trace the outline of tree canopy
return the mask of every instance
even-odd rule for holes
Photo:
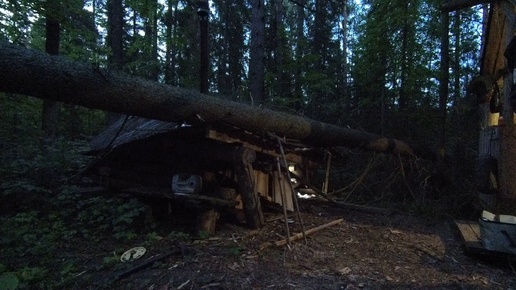
[[[410,139],[436,139],[435,126],[439,121],[438,108],[440,23],[441,1],[434,0],[404,1],[352,1],[312,0],[290,1],[245,1],[237,3],[223,0],[210,3],[209,19],[210,55],[209,89],[211,94],[234,100],[292,112],[325,122],[362,128],[370,132],[387,134]],[[5,1],[0,4],[0,36],[3,40],[28,47],[44,49],[44,19],[53,15],[61,24],[60,53],[70,58],[90,62],[101,68],[108,67],[118,69],[130,74],[185,88],[199,88],[199,22],[196,5],[191,1],[173,0],[164,1],[96,0],[55,1],[57,15],[48,14],[39,1]],[[482,24],[482,6],[452,12],[450,36],[451,43],[450,96],[446,105],[448,110],[458,110],[468,102],[464,100],[466,82],[477,72]]]

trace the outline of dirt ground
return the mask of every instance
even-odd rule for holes
[[[466,255],[462,247],[462,242],[457,230],[450,221],[442,220],[437,221],[398,213],[389,215],[366,213],[336,208],[328,204],[311,202],[301,204],[303,225],[307,230],[338,219],[344,221],[308,236],[305,243],[302,239],[286,246],[278,247],[272,244],[286,237],[286,228],[280,213],[267,213],[266,218],[270,221],[261,230],[250,230],[232,223],[221,221],[216,234],[208,239],[174,239],[157,237],[159,241],[151,245],[143,257],[118,267],[118,271],[103,271],[85,270],[70,287],[97,289],[324,289],[516,289],[516,272],[507,257],[487,260],[481,257]],[[300,231],[300,223],[296,216],[292,215],[289,226],[291,232],[296,233]],[[102,263],[93,259],[92,263]]]

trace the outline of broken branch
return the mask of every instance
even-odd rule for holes
[[[305,235],[307,236],[326,228],[339,223],[343,222],[343,219],[340,219],[333,221],[314,228],[305,231]],[[293,241],[303,238],[303,233],[296,233],[290,237],[290,242]],[[289,241],[288,239],[284,239],[276,242],[275,243],[276,246],[281,246],[286,245]]]

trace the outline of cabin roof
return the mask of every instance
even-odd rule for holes
[[[175,123],[137,117],[131,116],[126,117],[121,117],[115,122],[90,141],[90,149],[94,152],[96,152],[117,147],[124,144],[143,139],[160,134],[176,130],[182,126],[182,124]]]
[[[116,122],[109,126],[90,141],[90,152],[94,154],[102,151],[116,148],[123,145],[150,138],[160,138],[159,135],[168,136],[173,138],[190,139],[209,139],[213,141],[221,143],[242,145],[258,152],[281,158],[281,154],[276,137],[272,135],[259,135],[233,126],[222,124],[212,124],[202,123],[190,125],[191,124],[168,122],[131,116],[119,118]],[[292,139],[280,139],[285,153],[286,159],[298,163],[304,163],[302,158],[307,158],[313,162],[320,163],[324,156],[326,150],[312,147]]]

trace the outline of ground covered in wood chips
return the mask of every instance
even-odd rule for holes
[[[142,258],[128,263],[115,262],[109,267],[99,268],[95,265],[102,265],[102,256],[110,255],[113,245],[107,242],[95,246],[84,240],[81,248],[93,251],[98,255],[84,253],[84,269],[68,284],[69,288],[86,289],[315,289],[516,289],[516,265],[503,256],[489,259],[482,256],[465,255],[458,231],[449,220],[437,220],[399,213],[391,214],[367,213],[337,208],[322,202],[305,202],[301,204],[303,222],[306,230],[340,219],[344,221],[313,234],[290,245],[279,247],[273,244],[286,236],[286,228],[280,212],[268,212],[266,216],[269,221],[261,230],[253,230],[221,220],[214,236],[197,239],[174,228],[163,229],[163,235],[157,230],[152,243],[146,245],[147,252]],[[300,224],[296,215],[291,215],[289,226],[292,233],[300,232]],[[142,246],[136,242],[132,246]]]

